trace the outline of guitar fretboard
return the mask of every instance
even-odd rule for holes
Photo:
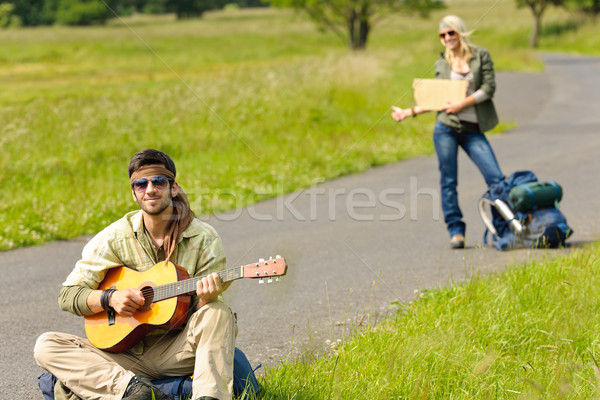
[[[196,286],[198,281],[206,276],[200,276],[171,283],[157,286],[153,288],[154,291],[153,302],[159,301],[185,294],[196,292]],[[233,280],[243,278],[243,267],[237,267],[218,272],[217,273],[223,282],[228,282]]]

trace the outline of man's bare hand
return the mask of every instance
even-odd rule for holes
[[[142,294],[140,290],[134,289],[124,289],[115,291],[110,299],[109,305],[114,309],[117,314],[124,316],[132,316],[133,312],[141,308],[145,304],[145,299]]]
[[[221,279],[217,273],[212,273],[198,281],[197,285],[197,289],[196,293],[199,298],[199,307],[200,307],[208,303],[213,302],[217,300],[219,295],[225,291],[229,286],[232,282],[223,283]]]

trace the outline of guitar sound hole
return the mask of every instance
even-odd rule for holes
[[[152,306],[154,295],[154,290],[151,286],[147,286],[143,288],[142,287],[141,292],[145,299],[144,305],[137,310],[139,312],[144,312],[149,310],[153,307]]]

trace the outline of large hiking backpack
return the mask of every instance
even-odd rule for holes
[[[479,210],[481,218],[486,226],[483,241],[487,244],[488,233],[491,233],[492,241],[498,250],[508,250],[512,248],[526,247],[533,248],[554,248],[565,245],[565,241],[573,232],[562,213],[557,207],[562,197],[562,188],[553,181],[539,182],[535,174],[530,171],[517,171],[509,176],[505,181],[492,185],[479,201]]]

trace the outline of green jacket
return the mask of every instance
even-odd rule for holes
[[[473,56],[468,62],[469,66],[474,78],[475,90],[481,89],[489,95],[489,99],[475,106],[480,129],[484,132],[491,130],[498,124],[498,117],[492,99],[496,88],[493,64],[490,54],[486,49],[478,46],[473,46]],[[457,115],[439,111],[436,119],[445,125],[460,130],[461,126]],[[435,75],[437,79],[450,79],[451,68],[442,57],[435,62]]]

